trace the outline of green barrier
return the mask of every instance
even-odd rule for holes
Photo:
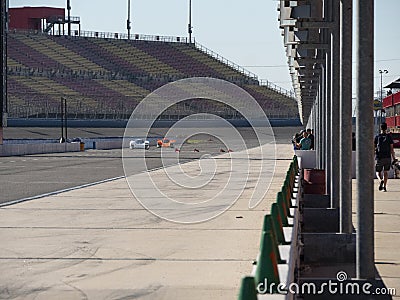
[[[278,192],[277,194],[276,201],[277,205],[278,203],[278,210],[281,217],[283,227],[284,226],[289,226],[288,220],[288,216],[287,212],[286,205],[282,192]]]
[[[283,186],[281,191],[283,195],[283,198],[285,203],[286,209],[286,215],[289,216],[287,217],[292,216],[290,212],[290,207],[294,207],[293,206],[291,201],[292,195],[287,193],[287,188],[284,186]]]
[[[242,279],[242,280],[240,289],[238,297],[238,300],[257,300],[257,294],[254,277],[247,276]]]
[[[288,193],[292,191],[292,182],[290,178],[290,176],[288,173],[284,181],[284,186],[287,188],[288,192]]]
[[[288,215],[290,215],[290,210],[289,208],[293,206],[291,202],[292,195],[289,191],[289,188],[284,184],[281,190],[281,191],[283,194],[286,205],[288,209]]]
[[[293,173],[295,172],[291,173],[288,171],[286,176],[285,179],[286,183],[290,188],[290,192],[293,192],[295,184],[295,175],[297,174]]]
[[[271,206],[271,214],[273,223],[276,230],[276,235],[278,243],[279,244],[290,244],[290,242],[286,242],[284,237],[283,226],[282,221],[280,215],[278,211],[278,207],[277,203],[273,203]]]
[[[298,163],[298,159],[296,155],[294,155],[293,159],[295,171],[296,173],[297,174],[299,170]]]
[[[292,176],[294,176],[296,172],[295,167],[295,163],[292,161],[290,164],[290,169],[289,169]]]
[[[277,258],[272,248],[272,237],[271,232],[264,232],[264,237],[261,251],[259,261],[257,262],[257,266],[255,276],[255,282],[261,289],[267,293],[271,293],[276,292],[276,288],[280,281],[278,269],[278,265]],[[270,288],[272,284],[274,284],[272,290]]]
[[[278,264],[282,264],[287,262],[281,258],[278,245],[278,241],[276,235],[276,230],[274,227],[271,215],[265,215],[264,217],[264,221],[262,231],[260,246],[260,252],[261,250],[261,246],[263,245],[264,233],[266,232],[270,232],[272,237],[273,249],[277,258]]]

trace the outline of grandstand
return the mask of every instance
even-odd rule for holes
[[[219,56],[197,43],[189,43],[186,38],[135,35],[132,40],[121,34],[108,34],[92,32],[77,32],[72,36],[34,31],[13,30],[8,32],[8,118],[58,118],[60,114],[60,97],[66,98],[68,103],[68,118],[77,119],[128,119],[135,106],[152,91],[169,82],[194,76],[219,78],[235,83],[251,94],[258,102],[269,118],[283,118],[298,119],[297,103],[290,94],[272,85],[261,85],[256,76]],[[187,103],[181,103],[169,109],[165,113],[169,119],[179,119],[191,113],[200,112],[217,113],[225,118],[240,118],[236,112],[213,101],[193,99]]]

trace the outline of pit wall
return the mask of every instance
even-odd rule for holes
[[[0,145],[0,156],[14,156],[34,154],[55,153],[72,152],[76,152],[80,151],[80,143],[43,143],[41,144],[6,144]]]

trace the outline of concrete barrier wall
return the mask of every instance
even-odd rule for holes
[[[115,120],[93,119],[68,119],[68,127],[73,128],[126,128],[128,120]],[[46,119],[34,118],[30,119],[18,118],[8,118],[8,127],[60,127],[60,119]],[[286,126],[302,126],[300,119],[268,118],[271,126],[279,127]],[[156,120],[152,127],[162,128],[166,127],[170,127],[175,124],[178,120]],[[234,120],[227,120],[233,125],[239,127],[248,127],[249,123],[245,120],[232,119]],[[196,124],[201,127],[209,125],[210,120],[197,120]],[[148,120],[146,120],[142,123],[148,124]]]
[[[294,150],[295,154],[298,158],[301,158],[301,164],[302,168],[316,168],[316,151],[314,150]]]
[[[34,154],[53,153],[72,152],[76,152],[80,151],[80,143],[32,143],[26,144],[6,144],[0,145],[0,156],[13,156]],[[122,139],[117,140],[107,141],[93,141],[89,143],[90,149],[106,150],[107,149],[117,149],[122,147]],[[89,149],[88,148],[85,144],[85,149]]]
[[[122,148],[122,139],[118,140],[112,141],[97,141],[93,143],[95,144],[94,147],[95,149],[100,150],[115,149]]]
[[[44,143],[42,144],[10,144],[0,145],[0,156],[12,156],[34,154],[51,153],[74,152],[80,151],[80,143],[62,143],[64,144],[56,143]]]

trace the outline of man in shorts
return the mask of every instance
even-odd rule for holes
[[[393,144],[393,140],[390,134],[387,134],[387,124],[382,122],[381,127],[381,133],[376,136],[375,137],[374,141],[376,157],[376,164],[375,168],[377,177],[379,181],[379,190],[382,191],[382,190],[386,192],[386,187],[388,176],[388,172],[391,166],[391,158],[395,161],[395,154]]]

